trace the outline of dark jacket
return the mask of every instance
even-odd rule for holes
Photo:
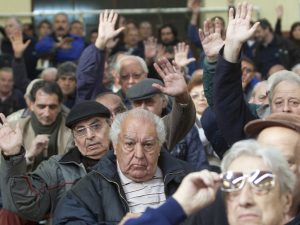
[[[74,225],[79,224],[115,224],[119,223],[129,210],[129,207],[117,172],[116,159],[113,152],[111,151],[104,156],[89,174],[74,186],[60,202],[55,212],[54,220],[54,224],[60,225],[65,224],[70,224]],[[165,191],[166,196],[172,195],[176,190],[185,176],[194,169],[184,162],[174,158],[168,153],[162,150],[159,158],[158,165],[162,172],[164,177]]]
[[[273,65],[278,64],[283,65],[286,69],[290,70],[296,64],[300,63],[300,48],[289,40],[274,34],[274,37],[271,43],[266,46],[261,43],[257,43],[255,50],[254,59],[257,70],[262,73],[263,78],[267,79],[267,74],[269,70]]]
[[[13,89],[12,93],[11,94],[8,98],[3,101],[0,98],[0,112],[4,114],[6,116],[27,106],[26,105],[22,92],[17,89]]]
[[[24,218],[36,221],[44,219],[45,217],[53,212],[59,199],[79,180],[86,175],[86,171],[81,161],[80,152],[75,147],[63,155],[57,155],[53,156],[48,160],[43,161],[34,172],[26,174],[26,164],[24,156],[24,153],[16,156],[11,157],[7,161],[1,156],[1,172],[1,185],[3,201],[3,207],[18,213]]]

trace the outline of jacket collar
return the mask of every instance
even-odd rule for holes
[[[59,162],[64,163],[74,162],[78,164],[80,164],[82,160],[81,159],[81,154],[78,149],[77,147],[75,147],[71,148],[67,153],[65,153],[59,161]]]

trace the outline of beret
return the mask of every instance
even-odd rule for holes
[[[126,93],[126,97],[131,101],[142,100],[150,98],[154,95],[160,93],[162,92],[158,89],[154,87],[152,87],[153,82],[162,86],[164,85],[162,81],[161,81],[157,79],[147,78],[142,80],[128,89]]]
[[[95,101],[84,101],[74,106],[69,113],[66,119],[66,123],[65,124],[68,128],[72,128],[75,124],[83,120],[87,119],[91,117],[98,116],[108,118],[110,118],[111,115],[109,110],[103,105]]]
[[[263,129],[276,126],[279,127],[283,127],[291,129],[299,133],[300,133],[300,116],[295,114],[287,113],[272,113],[272,114],[262,119],[258,119],[251,121],[247,123],[244,129],[246,134],[250,136],[251,137],[258,135]]]

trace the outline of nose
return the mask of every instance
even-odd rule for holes
[[[239,200],[239,205],[244,207],[248,207],[252,205],[253,205],[254,201],[253,196],[254,198],[251,188],[250,184],[247,181],[245,185],[240,192],[238,198],[239,196],[238,202]]]
[[[89,128],[87,128],[87,133],[86,137],[89,139],[93,138],[95,136],[94,131],[93,131]]]
[[[141,143],[137,143],[135,147],[135,157],[140,159],[143,158],[144,154],[143,149]]]
[[[288,113],[292,112],[291,111],[291,109],[287,100],[284,104],[283,108],[283,112]]]
[[[44,110],[44,116],[49,116],[50,114],[50,108],[49,107],[45,107]]]
[[[130,84],[135,84],[135,80],[131,74],[130,74],[128,82]]]

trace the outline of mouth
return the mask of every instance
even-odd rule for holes
[[[254,213],[247,213],[239,215],[239,220],[246,221],[252,220],[256,220],[260,217],[256,214]]]
[[[89,150],[93,150],[97,149],[102,145],[99,143],[94,143],[87,145],[87,149]]]

